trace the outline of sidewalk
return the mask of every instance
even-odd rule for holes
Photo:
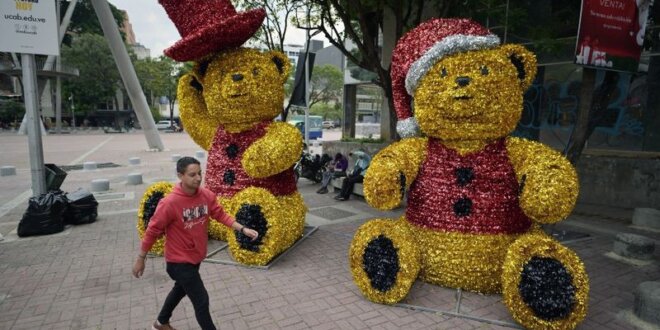
[[[199,149],[186,134],[160,134],[168,151],[148,153],[144,136],[139,133],[122,134],[76,134],[44,137],[44,157],[47,163],[73,165],[85,162],[114,163],[121,166],[90,171],[70,171],[61,189],[69,192],[81,187],[89,188],[92,178],[110,179],[111,191],[99,194],[99,218],[95,223],[68,228],[60,234],[19,239],[13,233],[30,197],[30,174],[26,136],[0,134],[0,166],[11,165],[17,168],[17,176],[0,177],[0,233],[5,237],[0,243],[0,329],[148,329],[172,284],[165,271],[163,258],[148,258],[144,277],[138,280],[131,277],[131,269],[139,244],[136,228],[136,210],[143,192],[150,183],[162,180],[175,180],[174,164],[171,160],[171,154],[192,155]],[[398,217],[404,210],[382,212],[372,209],[360,197],[339,203],[333,199],[333,194],[319,195],[314,193],[318,186],[302,178],[298,186],[309,208],[307,222],[319,229],[266,270],[221,264],[203,263],[201,272],[211,298],[212,315],[221,329],[483,329],[507,329],[513,322],[499,295],[486,296],[465,292],[461,293],[460,317],[455,317],[457,291],[417,282],[403,303],[416,309],[375,304],[365,300],[353,283],[348,265],[348,250],[354,231],[367,220],[376,217]],[[564,243],[579,254],[585,263],[591,284],[589,312],[579,329],[628,329],[645,328],[632,317],[633,293],[640,282],[660,280],[660,247],[656,247],[655,262],[644,266],[636,266],[608,257],[615,235],[620,232],[638,233],[659,241],[660,233],[640,231],[629,227],[631,210],[578,205],[572,217],[551,229],[557,233],[566,232],[568,238],[577,231],[591,236]],[[192,304],[185,298],[172,317],[172,325],[179,329],[197,329]],[[125,176],[133,172],[142,172],[145,185],[126,186]],[[141,157],[142,165],[130,166],[127,160],[132,157]]]

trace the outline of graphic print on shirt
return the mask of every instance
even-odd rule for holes
[[[184,229],[190,229],[194,226],[198,224],[203,224],[208,214],[208,205],[202,204],[197,206],[189,208],[183,208],[183,216],[182,218],[184,223]]]

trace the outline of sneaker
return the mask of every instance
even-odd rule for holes
[[[320,194],[324,194],[328,193],[328,189],[326,188],[322,188],[318,190],[317,193]]]
[[[176,329],[170,326],[169,323],[165,324],[160,324],[159,321],[155,320],[152,326],[152,330],[176,330]]]

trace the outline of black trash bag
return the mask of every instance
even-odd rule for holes
[[[64,222],[67,224],[71,224],[75,225],[86,224],[96,221],[97,215],[98,203],[91,192],[83,188],[79,188],[77,191],[65,194],[68,202],[68,206],[64,214]]]
[[[28,207],[18,225],[17,233],[19,237],[51,234],[60,232],[64,230],[64,226],[63,215],[67,207],[67,201],[64,193],[60,190],[53,190],[39,196],[30,198]]]

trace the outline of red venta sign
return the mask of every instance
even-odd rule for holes
[[[649,7],[651,0],[583,0],[576,50],[575,64],[607,68],[613,70],[637,72],[644,36]]]

